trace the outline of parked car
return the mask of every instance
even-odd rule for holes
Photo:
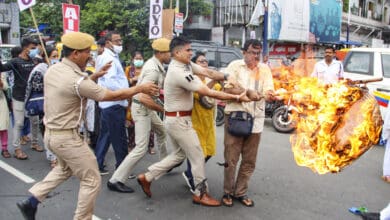
[[[243,55],[240,49],[234,47],[224,46],[221,44],[215,42],[207,41],[191,40],[192,49],[194,50],[194,55],[196,51],[204,52],[209,62],[209,67],[216,68],[214,69],[220,70],[223,68],[227,67],[230,62],[234,60],[241,59],[243,58]]]
[[[370,92],[374,94],[378,101],[379,101],[379,98],[383,98],[388,103],[390,95],[390,48],[351,48],[348,52],[343,62],[344,69],[345,73],[345,77],[354,80],[363,80],[379,78],[383,78],[383,81],[368,83],[367,86]],[[379,102],[381,104],[381,112],[383,119],[388,109],[387,104],[383,102]]]

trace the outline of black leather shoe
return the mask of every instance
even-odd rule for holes
[[[107,187],[112,191],[114,191],[124,193],[133,193],[134,191],[131,187],[127,186],[124,184],[120,182],[112,183],[108,181],[107,183]]]
[[[28,199],[18,202],[17,203],[17,207],[19,208],[23,215],[25,220],[35,220],[35,215],[37,211],[37,208],[32,207],[32,206],[29,200]]]

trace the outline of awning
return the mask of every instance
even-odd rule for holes
[[[364,45],[360,42],[354,41],[340,41],[335,44],[338,44],[349,45],[356,46],[360,46]]]

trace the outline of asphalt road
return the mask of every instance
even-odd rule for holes
[[[290,135],[276,133],[270,125],[270,121],[266,119],[266,124],[260,145],[256,170],[251,180],[248,195],[256,202],[255,207],[248,208],[236,202],[232,208],[224,207],[210,208],[192,204],[191,195],[181,175],[185,168],[184,164],[152,184],[153,197],[149,199],[144,194],[135,180],[130,180],[126,183],[137,191],[131,194],[122,194],[109,191],[106,186],[109,176],[103,176],[103,185],[95,207],[95,213],[96,219],[152,220],[156,219],[171,220],[193,220],[204,219],[227,220],[289,219],[298,220],[328,220],[361,219],[348,212],[348,208],[355,206],[365,206],[371,211],[378,211],[387,205],[390,200],[390,185],[381,180],[384,147],[375,146],[367,152],[358,160],[338,174],[317,175],[307,168],[296,166],[288,139]],[[37,219],[50,219],[63,220],[72,219],[76,204],[79,181],[73,177],[52,192],[49,197],[38,208]],[[14,204],[29,195],[27,191],[33,183],[26,183],[0,167],[0,220],[19,220],[23,218]],[[31,151],[28,144],[25,148],[30,158],[26,161],[19,161],[13,158],[0,160],[35,180],[39,182],[48,172],[50,167],[48,162],[45,158],[45,154]],[[206,173],[211,194],[219,199],[222,195],[223,169],[215,163],[223,161],[223,151],[222,138],[223,130],[220,126],[217,130],[218,147],[217,154],[206,165]],[[158,155],[148,155],[136,166],[135,173],[145,172],[147,166],[158,160]],[[114,167],[114,159],[112,149],[107,156],[108,168],[112,174]]]

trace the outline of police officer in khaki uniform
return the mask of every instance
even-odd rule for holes
[[[44,84],[45,104],[44,102],[45,116],[44,120],[46,127],[44,139],[45,144],[52,152],[56,154],[58,161],[58,165],[50,171],[44,179],[36,184],[29,190],[32,196],[25,200],[17,203],[25,219],[35,219],[38,203],[42,202],[48,194],[51,191],[70,177],[75,175],[80,181],[80,187],[77,208],[75,212],[74,219],[92,219],[94,204],[100,188],[101,180],[95,155],[88,146],[78,134],[78,127],[84,113],[83,108],[88,98],[99,101],[118,100],[130,98],[135,94],[139,92],[144,92],[149,94],[153,94],[158,91],[158,87],[151,83],[135,87],[115,91],[111,91],[99,86],[93,81],[105,73],[110,67],[110,62],[106,65],[96,74],[88,78],[87,74],[83,72],[90,56],[90,47],[94,42],[94,38],[89,34],[78,32],[71,32],[62,36],[63,50],[64,58],[61,63],[56,64],[50,67],[45,75]]]
[[[110,190],[127,193],[133,192],[131,191],[123,191],[118,185],[118,183],[124,183],[138,162],[146,153],[148,149],[149,139],[150,132],[152,128],[156,135],[159,150],[161,159],[167,156],[166,139],[166,132],[162,121],[155,111],[163,112],[164,110],[162,105],[158,103],[158,97],[153,97],[143,94],[138,94],[133,97],[132,105],[131,106],[132,116],[135,123],[135,140],[136,146],[125,158],[115,172],[107,184],[107,185]],[[169,46],[170,40],[164,38],[160,38],[152,42],[152,47],[155,55],[146,62],[142,69],[137,85],[141,85],[147,82],[151,82],[157,84],[161,89],[163,86],[163,81],[166,74],[162,63],[168,64],[170,61],[170,57]]]
[[[192,126],[191,117],[191,111],[193,107],[193,92],[197,92],[201,95],[205,95],[223,100],[238,100],[245,97],[243,95],[234,95],[209,89],[206,85],[204,85],[198,77],[194,75],[190,62],[192,55],[191,42],[182,37],[177,37],[172,40],[170,44],[170,49],[173,59],[170,64],[164,84],[165,112],[165,118],[164,123],[168,133],[172,141],[173,152],[159,162],[152,165],[148,168],[149,172],[138,175],[138,181],[146,195],[151,197],[151,193],[150,189],[151,181],[158,179],[170,169],[182,161],[187,157],[192,165],[192,171],[196,188],[193,195],[193,202],[207,206],[219,206],[220,202],[211,197],[207,191],[207,185],[205,181],[204,157],[200,143],[196,133]],[[215,75],[215,80],[223,80],[225,76]]]

